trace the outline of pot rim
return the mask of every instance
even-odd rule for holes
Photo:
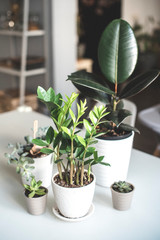
[[[134,135],[134,132],[132,131],[124,135],[118,136],[109,136],[105,137],[101,136],[96,138],[96,139],[101,140],[103,141],[104,139],[104,141],[107,140],[115,141],[122,140],[126,139]]]
[[[93,185],[96,181],[96,178],[94,174],[91,172],[91,173],[93,176],[93,181],[90,183],[84,186],[74,187],[67,187],[61,186],[56,183],[55,184],[54,177],[58,174],[60,173],[58,172],[57,172],[52,176],[51,180],[52,184],[53,184],[58,187],[60,188],[69,189],[69,190],[74,189],[72,190],[76,191],[76,189],[80,189],[85,188],[91,185],[92,183]],[[86,170],[85,172],[87,172]]]

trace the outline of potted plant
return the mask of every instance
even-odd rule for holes
[[[42,181],[40,181],[40,180],[36,182],[35,178],[33,176],[32,179],[30,183],[30,185],[26,184],[24,184],[25,189],[24,194],[26,200],[27,208],[27,209],[30,214],[37,215],[43,214],[45,212],[46,208],[47,199],[48,189],[42,186]]]
[[[121,19],[115,19],[106,28],[102,34],[98,48],[98,59],[103,77],[97,76],[91,73],[88,73],[84,70],[72,73],[67,80],[71,80],[74,85],[86,96],[90,97],[98,101],[105,103],[109,114],[104,117],[104,121],[97,130],[99,132],[104,131],[108,133],[98,139],[97,149],[101,154],[105,156],[103,161],[110,163],[111,168],[103,168],[103,166],[94,166],[92,169],[96,176],[97,183],[103,186],[109,187],[111,183],[120,179],[125,180],[127,175],[133,139],[134,132],[138,132],[138,130],[132,126],[122,123],[126,118],[131,115],[131,112],[123,108],[123,103],[122,99],[127,98],[139,93],[155,80],[159,74],[159,70],[150,70],[130,80],[129,79],[135,68],[137,62],[138,50],[135,36],[132,29],[128,23]]]
[[[128,210],[130,208],[132,200],[133,195],[135,188],[133,185],[127,182],[123,181],[117,181],[119,182],[115,182],[111,185],[111,189],[112,197],[113,207],[118,210]]]
[[[44,153],[43,154],[44,149],[49,147],[49,146],[52,141],[52,133],[53,131],[51,127],[49,128],[38,128],[37,122],[35,120],[34,127],[34,133],[32,138],[32,136],[26,136],[24,137],[25,141],[25,143],[16,143],[15,145],[11,144],[7,145],[14,150],[10,153],[5,153],[5,157],[9,158],[8,159],[8,163],[16,166],[16,172],[22,175],[22,182],[25,183],[29,182],[32,178],[34,175],[36,180],[42,179],[43,186],[48,187],[49,187],[51,183],[52,171],[53,167],[52,158],[53,156],[52,151],[48,151]],[[44,139],[43,140],[43,144],[40,145],[42,146],[37,146],[36,143],[37,139],[40,140]],[[34,136],[34,144],[32,141]]]
[[[55,162],[57,165],[58,173],[55,174],[52,179],[52,185],[55,201],[60,213],[66,218],[71,218],[73,219],[85,216],[88,212],[91,206],[94,193],[95,181],[95,176],[91,172],[91,166],[99,163],[105,165],[110,165],[102,162],[103,156],[98,156],[96,149],[91,145],[96,143],[95,138],[103,133],[96,133],[96,129],[101,122],[101,119],[107,114],[105,106],[96,107],[89,114],[91,123],[84,118],[83,121],[86,131],[85,137],[80,136],[80,130],[77,128],[81,122],[80,118],[84,115],[86,108],[86,101],[77,104],[77,117],[73,112],[71,108],[73,103],[77,98],[79,94],[73,93],[70,97],[66,96],[66,101],[62,97],[60,93],[56,95],[53,89],[51,88],[46,91],[41,87],[38,87],[37,93],[40,100],[45,103],[49,110],[55,126],[54,131],[53,146],[53,150],[55,157]],[[36,144],[41,143],[43,140],[37,140]]]

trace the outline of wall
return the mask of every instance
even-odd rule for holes
[[[77,12],[77,0],[52,0],[52,35],[53,57],[53,85],[56,92],[60,92],[64,96],[65,94],[70,95],[75,89],[73,85],[70,81],[66,82],[67,77],[70,73],[75,71],[75,64],[76,66],[77,53],[76,22]]]
[[[133,26],[135,20],[138,20],[139,23],[144,25],[145,29],[145,30],[150,31],[153,26],[154,28],[154,24],[152,27],[148,22],[148,17],[154,17],[156,23],[159,22],[160,22],[160,0],[122,0],[122,18],[126,20]]]

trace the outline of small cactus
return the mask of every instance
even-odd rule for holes
[[[120,181],[118,182],[114,182],[114,184],[112,186],[113,189],[118,192],[123,193],[127,193],[132,191],[133,190],[133,186],[130,184],[124,181]]]

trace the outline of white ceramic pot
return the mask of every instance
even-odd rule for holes
[[[96,184],[106,187],[110,187],[113,182],[121,180],[121,181],[125,181],[127,177],[128,170],[130,159],[133,141],[134,133],[133,131],[132,133],[129,137],[121,139],[115,140],[108,140],[98,139],[97,138],[98,142],[95,147],[98,152],[99,156],[104,156],[103,162],[109,163],[112,166],[105,166],[100,164],[94,165],[92,167],[92,172],[95,174],[96,178]]]
[[[46,189],[46,194],[42,196],[31,198],[27,197],[24,191],[24,195],[26,200],[27,210],[30,214],[35,215],[40,215],[44,213],[46,209],[47,197],[48,193],[48,189]]]
[[[52,187],[55,201],[57,206],[59,210],[62,215],[68,218],[79,218],[85,216],[88,212],[91,206],[94,194],[95,186],[95,177],[94,175],[94,180],[89,184],[86,186],[75,188],[69,188],[60,186],[54,182],[54,177],[59,173],[56,173],[52,178]]]
[[[133,190],[131,192],[127,193],[121,193],[116,191],[112,188],[113,184],[111,187],[112,199],[113,207],[118,210],[123,211],[127,210],[131,207],[131,203],[132,201],[133,195],[135,188],[132,184]]]
[[[35,167],[32,171],[31,169],[31,171],[34,177],[35,176],[36,181],[40,180],[42,181],[42,185],[47,188],[51,185],[51,181],[53,168],[53,154],[50,154],[40,158],[34,158],[34,164],[31,165]],[[22,180],[23,184],[28,184],[30,183],[30,179],[29,181],[26,181],[25,177],[22,177]]]

